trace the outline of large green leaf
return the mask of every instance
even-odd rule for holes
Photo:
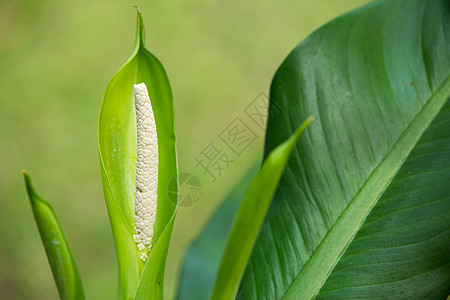
[[[233,222],[233,218],[236,213],[248,187],[252,179],[256,174],[261,164],[261,158],[258,158],[253,165],[225,198],[220,206],[214,214],[203,230],[190,245],[186,253],[181,272],[177,295],[177,300],[197,300],[208,299],[211,295],[214,284],[215,277],[219,267],[220,260],[226,244],[225,237],[229,235]]]
[[[271,104],[282,109],[284,118],[269,119],[265,153],[269,152],[290,135],[301,120],[312,114],[318,119],[309,129],[289,161],[255,246],[240,288],[239,298],[246,299],[350,299],[444,299],[450,292],[450,108],[448,101],[450,94],[450,2],[446,0],[391,0],[376,2],[338,18],[316,31],[294,49],[276,73],[271,90]]]
[[[314,117],[309,117],[288,139],[279,145],[268,154],[260,169],[250,184],[239,207],[235,218],[222,256],[212,294],[211,299],[230,299],[235,297],[242,277],[253,247],[277,186],[282,175],[289,157],[297,142],[300,136],[311,122]]]
[[[164,250],[166,255],[169,239],[165,238],[161,242],[157,242],[163,231],[170,236],[172,226],[168,226],[175,213],[176,204],[170,201],[167,188],[170,181],[176,182],[177,176],[173,108],[173,98],[169,82],[163,66],[153,55],[144,48],[144,28],[141,15],[138,11],[136,39],[134,51],[131,57],[111,80],[105,92],[100,113],[98,134],[99,138],[99,150],[104,192],[115,244],[119,268],[119,299],[132,299],[135,295],[139,280],[147,280],[140,278],[145,265],[139,258],[136,245],[133,240],[135,204],[137,140],[136,118],[133,95],[133,84],[144,82],[147,86],[155,118],[158,136],[159,161],[158,186],[158,198],[156,218],[152,242],[154,246],[152,250],[156,252]],[[165,263],[150,266],[151,272],[144,273],[164,274]],[[157,244],[162,249],[155,249]]]
[[[24,170],[23,173],[26,186],[32,209],[47,256],[49,261],[56,285],[61,299],[72,300],[85,299],[84,292],[79,272],[67,241],[54,211],[50,204],[39,196],[33,187],[29,176]]]

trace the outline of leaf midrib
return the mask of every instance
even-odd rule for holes
[[[376,168],[372,172],[366,181],[337,219],[295,279],[281,298],[285,299],[312,299],[317,295],[328,277],[361,227],[373,208],[409,155],[426,129],[427,129],[446,101],[450,92],[450,76],[447,77],[435,92],[431,96],[405,130],[391,149]]]

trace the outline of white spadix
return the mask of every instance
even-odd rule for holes
[[[148,252],[151,248],[156,213],[157,201],[158,175],[158,142],[155,119],[146,85],[144,83],[134,84],[134,95],[136,112],[137,128],[137,155],[136,178],[135,217],[135,229],[134,240],[141,254],[140,258],[145,262],[148,257]]]

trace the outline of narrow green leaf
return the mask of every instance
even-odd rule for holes
[[[32,185],[30,177],[25,171],[22,171],[24,177],[27,190],[33,212],[45,250],[47,255],[58,291],[61,299],[74,300],[85,299],[83,288],[79,272],[74,259],[59,222],[53,209],[49,203],[41,198],[36,192]]]
[[[281,180],[255,246],[240,288],[238,299],[443,299],[449,294],[450,280],[450,171],[449,104],[450,88],[450,2],[446,0],[385,0],[377,1],[334,20],[316,31],[296,47],[279,68],[272,83],[271,104],[288,113],[282,118],[269,120],[266,143],[266,154],[293,131],[290,125],[312,114],[317,116],[319,126],[312,126],[288,163],[289,172]]]
[[[240,282],[262,223],[269,207],[274,193],[278,184],[290,154],[302,132],[304,131],[314,118],[310,116],[293,134],[290,138],[275,148],[266,158],[260,170],[253,179],[243,199],[238,211],[222,257],[211,299],[233,299],[236,295]]]
[[[144,27],[141,15],[138,11],[135,47],[132,56],[111,80],[105,92],[100,112],[98,133],[99,137],[99,151],[105,199],[108,211],[115,244],[119,268],[119,299],[133,299],[145,263],[139,257],[138,251],[133,239],[134,231],[134,224],[136,177],[137,139],[136,116],[133,95],[133,85],[142,82],[146,84],[154,113],[158,137],[159,161],[157,200],[157,210],[152,244],[156,244],[162,232],[166,232],[166,226],[170,236],[171,226],[167,227],[175,214],[176,203],[171,203],[167,190],[168,185],[171,180],[177,180],[177,172],[173,109],[173,99],[170,85],[165,70],[157,58],[144,48]],[[152,267],[153,272],[159,273],[165,264]],[[168,244],[169,239],[163,241]]]
[[[256,174],[261,165],[262,158],[258,158],[225,198],[220,206],[208,222],[202,231],[190,245],[186,253],[180,277],[177,294],[177,300],[200,300],[209,299],[213,289],[215,277],[218,271],[221,257],[226,245],[226,241],[225,237],[229,235],[233,224],[233,220],[238,210],[239,206],[252,179]]]

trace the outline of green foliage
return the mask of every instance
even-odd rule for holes
[[[379,298],[444,299],[450,291],[450,142],[450,3],[445,0],[381,0],[336,19],[315,32],[295,48],[276,73],[271,88],[271,104],[283,112],[282,117],[269,119],[264,163],[250,184],[235,217],[226,245],[221,245],[215,250],[224,248],[214,287],[207,281],[199,287],[203,296],[212,289],[212,299],[249,299],[324,299]],[[99,121],[99,152],[105,198],[114,238],[119,269],[118,299],[163,299],[165,263],[177,206],[168,199],[167,187],[177,176],[172,93],[167,76],[160,62],[144,48],[144,28],[139,14],[133,55],[111,80],[104,95]],[[143,82],[147,85],[155,116],[159,145],[158,202],[152,249],[146,262],[141,261],[133,239],[136,156],[136,121],[133,99],[133,84]],[[24,173],[31,205],[61,298],[66,299],[85,299],[80,276],[60,225],[50,205],[36,194],[28,176]],[[318,118],[298,144],[299,137],[311,121],[310,117],[297,129],[301,121],[312,115]],[[231,222],[230,216],[215,232],[228,233]],[[217,267],[217,255],[208,259],[209,272]]]
[[[170,5],[161,1],[76,1],[45,0],[39,1],[1,1],[0,63],[2,72],[0,79],[0,226],[0,281],[1,299],[55,299],[58,294],[31,212],[19,170],[25,167],[30,174],[39,193],[50,202],[58,215],[79,267],[86,295],[93,299],[113,299],[117,291],[117,264],[101,187],[97,147],[97,129],[99,106],[106,84],[130,55],[134,40],[135,10],[131,5],[139,4],[146,27],[146,45],[164,64],[174,93],[179,169],[196,171],[193,157],[260,91],[266,91],[276,66],[298,39],[328,19],[370,0],[336,0],[264,2],[254,0],[217,2],[191,0],[175,1]],[[165,297],[172,299],[180,259],[193,233],[197,232],[225,192],[251,163],[253,155],[261,155],[261,142],[259,138],[221,179],[221,183],[205,186],[201,200],[195,207],[184,209],[175,222],[173,237],[176,242],[171,249],[165,276]]]
[[[290,54],[275,75],[271,90],[271,102],[286,113],[283,118],[269,120],[266,143],[266,154],[292,133],[299,121],[312,114],[318,119],[307,132],[288,164],[250,259],[239,294],[240,299],[327,299],[374,298],[443,299],[448,295],[450,286],[450,191],[448,183],[450,179],[450,120],[448,99],[450,94],[450,5],[448,1],[395,0],[376,2],[336,19],[313,33]]]
[[[207,299],[210,295],[212,291],[216,274],[218,270],[222,254],[226,244],[226,240],[224,237],[228,236],[233,224],[232,216],[236,214],[242,199],[252,179],[256,174],[262,163],[259,158],[250,169],[226,197],[217,211],[205,227],[203,232],[192,243],[187,251],[183,266],[177,295],[177,299],[184,300]]]
[[[72,300],[85,299],[83,288],[78,269],[60,224],[53,209],[50,204],[39,196],[32,185],[29,175],[24,170],[23,173],[27,191],[32,209],[47,256],[51,267],[56,285],[61,299]]]
[[[212,299],[229,299],[234,298],[238,289],[243,273],[267,211],[290,154],[300,136],[314,118],[310,116],[292,135],[290,138],[275,148],[266,158],[260,170],[253,179],[245,194],[235,218],[222,257],[211,298]]]
[[[172,94],[167,76],[160,62],[144,48],[144,27],[141,15],[138,11],[135,47],[132,56],[111,80],[105,92],[99,118],[99,152],[105,199],[114,238],[119,269],[119,278],[118,299],[163,299],[165,263],[177,205],[170,200],[167,188],[170,181],[172,185],[171,193],[177,193],[177,174]],[[154,113],[158,136],[159,159],[158,178],[158,202],[151,249],[147,261],[143,262],[139,257],[138,250],[133,238],[134,232],[137,144],[136,116],[133,95],[133,84],[142,83],[146,84]],[[32,187],[28,175],[24,173],[28,192],[33,210],[61,298],[66,299],[84,299],[84,294],[79,274],[66,240],[51,206],[37,195]]]
[[[177,180],[177,174],[172,93],[167,76],[160,62],[149,52],[144,47],[144,28],[141,15],[138,11],[138,18],[135,47],[132,56],[111,80],[105,92],[99,118],[99,150],[105,198],[114,238],[119,269],[119,298],[130,299],[134,297],[138,288],[138,295],[156,295],[162,299],[165,261],[175,214],[176,205],[170,201],[167,189],[170,180]],[[135,203],[137,140],[136,118],[133,95],[133,85],[142,82],[146,84],[154,113],[158,136],[159,163],[158,178],[158,200],[156,218],[150,256],[146,263],[139,259],[138,250],[133,239]],[[158,257],[158,264],[151,263]]]
[[[164,271],[168,248],[175,218],[175,214],[169,222],[157,241],[153,245],[152,249],[149,254],[149,258],[145,264],[136,292],[134,299],[138,300],[155,299],[163,299],[163,294],[164,288],[163,284],[164,280]]]
[[[298,45],[277,71],[271,87],[271,104],[284,112],[282,117],[269,119],[266,141],[266,156],[294,131],[295,125],[312,113],[318,119],[305,134],[288,163],[252,253],[238,295],[238,299],[348,299],[353,298],[444,299],[450,292],[450,227],[450,171],[450,102],[450,35],[450,5],[444,1],[396,1],[379,1],[340,17],[319,29]],[[193,260],[196,256],[187,256],[187,260]],[[184,271],[182,281],[188,274]]]

